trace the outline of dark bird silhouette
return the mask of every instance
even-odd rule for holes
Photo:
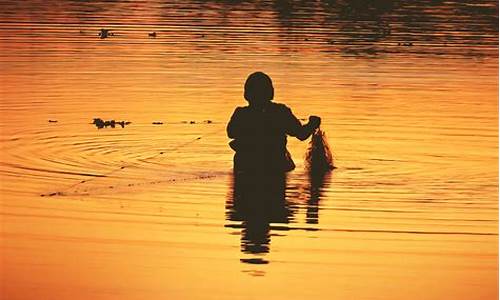
[[[128,121],[119,121],[111,120],[105,121],[100,118],[94,118],[92,124],[93,124],[99,129],[107,127],[115,128],[116,125],[120,125],[123,129],[126,125],[128,125],[132,123]]]
[[[91,124],[95,124],[98,129],[104,128],[105,124],[103,120],[99,118],[94,118],[93,123]]]
[[[101,29],[99,33],[100,38],[103,39],[107,38],[110,34],[109,29]]]

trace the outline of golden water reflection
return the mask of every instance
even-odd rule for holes
[[[1,1],[0,6],[0,269],[1,299],[257,299],[498,299],[498,1],[314,1],[186,1],[180,2],[142,1]],[[232,188],[232,150],[227,146],[226,123],[235,107],[244,105],[242,86],[249,73],[259,70],[268,73],[275,83],[275,101],[287,104],[300,119],[319,114],[339,166],[322,185],[308,179],[302,158],[308,145],[290,138],[288,147],[298,167],[286,177],[286,186],[276,184],[256,202],[233,198],[238,189]],[[92,119],[130,121],[129,126],[97,129]],[[109,29],[113,35],[100,39],[100,29]],[[252,189],[250,196],[264,192]]]

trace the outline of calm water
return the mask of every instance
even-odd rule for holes
[[[498,299],[498,1],[188,1],[176,4],[153,1],[0,1],[0,125],[1,299]],[[243,219],[233,198],[232,153],[225,135],[225,125],[235,106],[244,105],[242,86],[247,74],[262,69],[274,79],[277,102],[287,103],[301,119],[313,114],[320,115],[339,168],[320,181],[311,181],[304,170],[303,157],[308,144],[289,139],[289,148],[298,167],[286,178],[286,198],[273,209],[272,223],[254,223]],[[97,129],[91,122],[95,117],[133,122],[125,127]],[[98,37],[101,28],[110,30],[107,38]]]

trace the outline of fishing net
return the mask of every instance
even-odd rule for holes
[[[314,174],[323,173],[334,169],[334,159],[327,141],[325,133],[320,129],[318,128],[313,134],[305,157],[306,167],[310,173]]]

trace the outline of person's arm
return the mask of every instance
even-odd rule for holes
[[[242,127],[241,124],[240,120],[241,116],[241,108],[237,107],[233,113],[227,126],[227,134],[229,138],[234,139],[240,136],[241,136]]]
[[[305,126],[304,124],[296,137],[300,140],[303,141],[309,138],[319,126],[321,121],[320,117],[315,116],[311,116],[309,117],[309,121]]]
[[[295,137],[302,141],[306,140],[319,126],[321,122],[320,118],[316,116],[310,116],[308,124],[302,125],[301,123],[293,114],[291,110],[287,107],[287,134]]]

